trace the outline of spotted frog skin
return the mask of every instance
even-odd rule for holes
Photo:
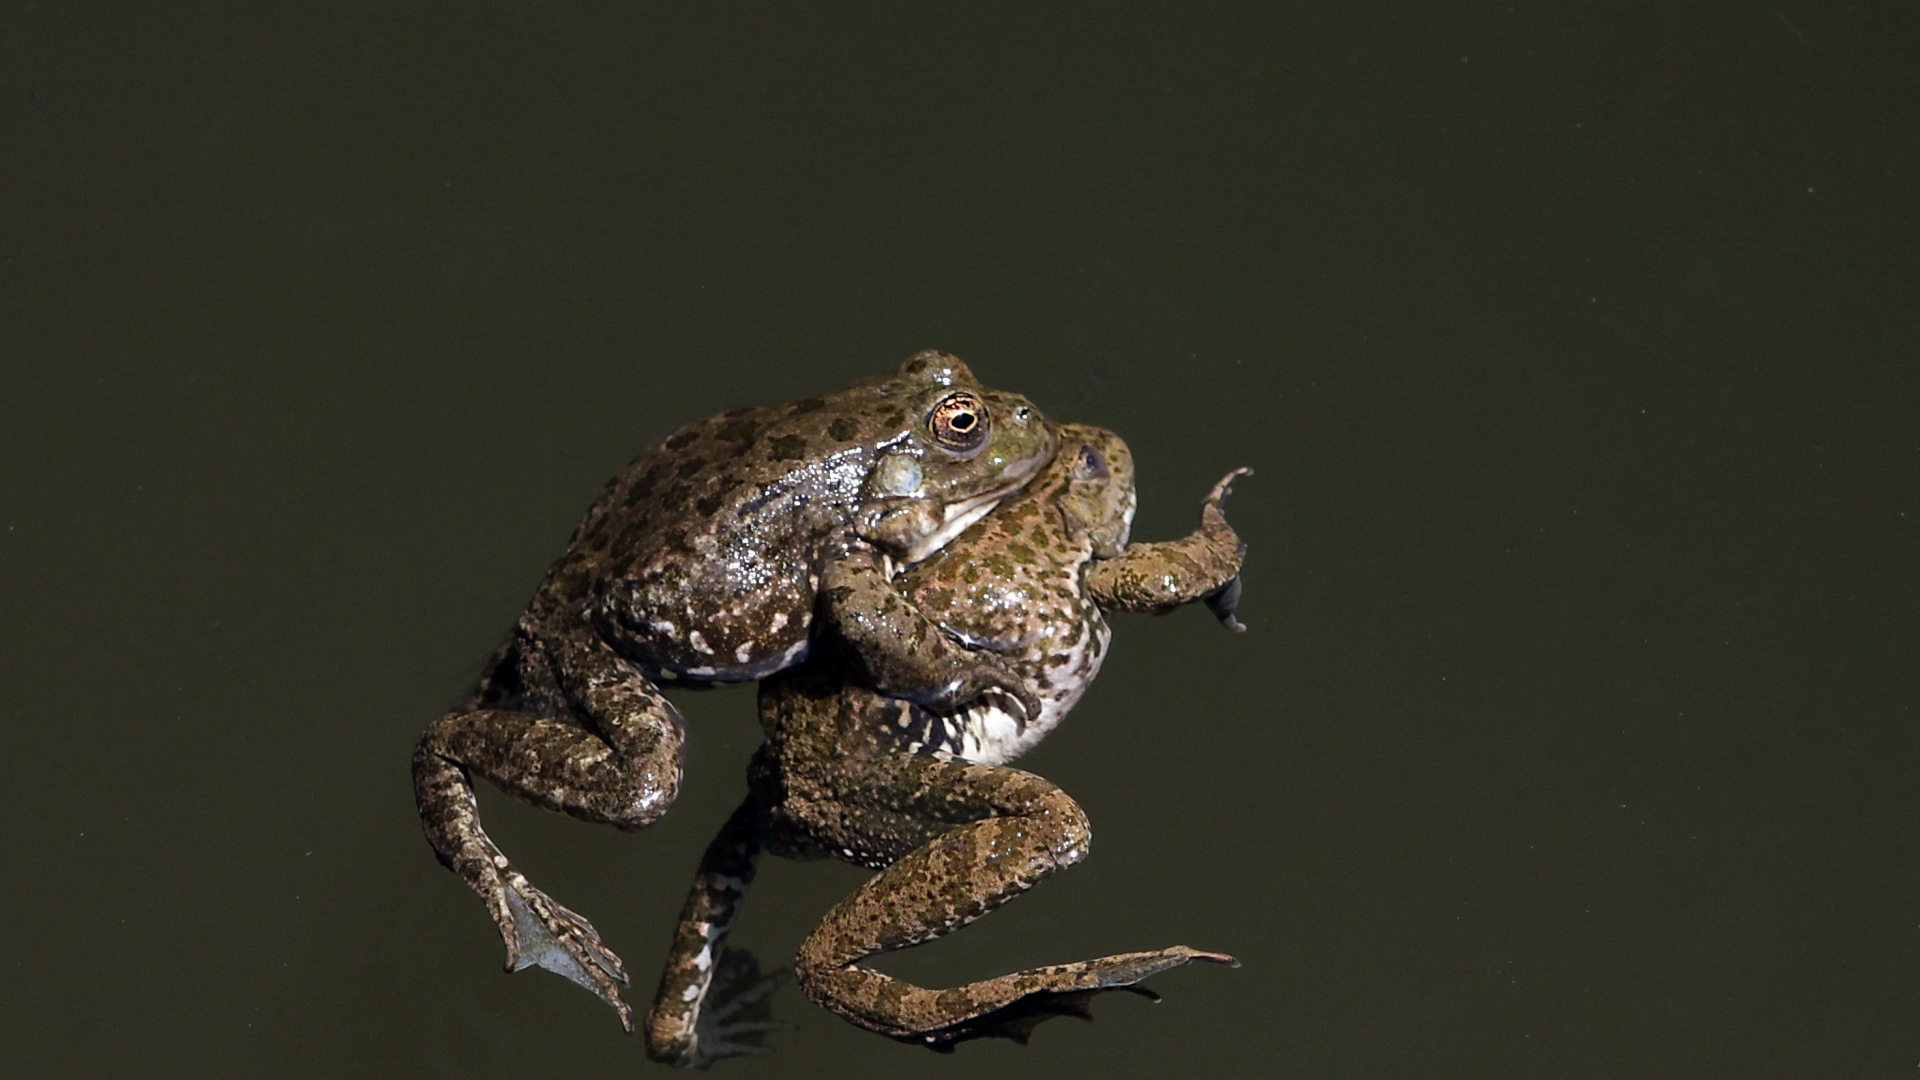
[[[1054,427],[1023,398],[983,387],[957,358],[936,351],[911,356],[895,374],[785,405],[738,410],[685,427],[628,465],[597,499],[467,700],[425,732],[414,754],[415,791],[427,836],[437,855],[483,899],[505,942],[508,970],[545,966],[601,996],[632,1031],[632,1011],[620,996],[627,972],[589,922],[533,887],[480,828],[470,777],[474,772],[520,800],[631,830],[655,821],[675,799],[681,776],[682,722],[660,685],[706,685],[759,678],[802,661],[817,640],[834,639],[869,683],[925,707],[952,709],[991,692],[1002,707],[1029,715],[1040,708],[1000,657],[939,633],[928,614],[901,596],[891,579],[898,566],[924,560],[1033,478],[1054,453]]]
[[[1205,499],[1200,529],[1180,541],[1126,546],[1135,504],[1132,458],[1120,438],[1099,428],[1063,424],[1059,452],[1039,479],[899,582],[904,595],[933,615],[946,635],[1000,655],[1040,706],[1026,716],[992,701],[945,713],[865,686],[852,657],[824,654],[761,684],[760,709],[768,740],[751,766],[751,793],[709,847],[687,902],[648,1023],[649,1053],[660,1060],[691,1066],[758,1049],[745,1036],[771,1026],[762,1021],[728,1022],[733,1002],[707,1000],[715,982],[735,981],[745,955],[722,947],[760,849],[795,858],[834,857],[881,872],[830,912],[800,948],[795,975],[808,997],[862,1027],[938,1049],[984,1034],[1019,1038],[1047,1016],[1084,1012],[1086,997],[1198,959],[1233,964],[1233,958],[1182,946],[1036,969],[945,990],[924,989],[864,967],[863,961],[950,934],[1086,855],[1090,838],[1088,819],[1072,799],[1044,778],[1006,766],[1058,724],[1097,673],[1110,637],[1104,611],[1164,612],[1203,599],[1231,629],[1243,546],[1219,509],[1234,472]]]

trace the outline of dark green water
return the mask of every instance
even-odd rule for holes
[[[783,989],[775,1056],[720,1066],[726,1076],[1901,1077],[1920,1061],[1920,616],[1919,22],[1908,5],[1299,5],[1218,9],[847,5],[10,5],[0,15],[0,853],[0,1036],[11,1076],[614,1076],[657,1072],[599,1002],[545,972],[504,977],[488,920],[418,836],[406,767],[418,731],[464,688],[608,474],[677,424],[732,407],[809,395],[937,345],[1056,415],[1120,430],[1140,460],[1142,540],[1185,532],[1206,485],[1232,465],[1256,466],[1229,509],[1253,548],[1238,638],[1199,612],[1118,622],[1115,657],[1070,724],[1025,761],[1082,801],[1098,834],[1091,861],[892,969],[933,982],[1176,942],[1237,953],[1246,966],[1162,975],[1162,1005],[1117,996],[1019,1046],[971,1043],[945,1059],[860,1032]],[[757,730],[749,691],[681,696],[693,734],[686,795],[661,827],[630,836],[488,799],[488,826],[537,881],[591,918],[635,969],[643,1003],[698,851],[737,798]],[[769,860],[735,939],[778,964],[859,872]]]

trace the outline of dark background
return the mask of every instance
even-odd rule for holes
[[[1920,47],[1912,4],[944,5],[7,4],[0,16],[0,943],[0,1043],[13,1076],[618,1076],[655,1071],[601,1003],[544,972],[502,977],[493,927],[418,836],[406,771],[412,740],[469,681],[607,475],[676,425],[726,408],[811,395],[937,345],[1056,416],[1118,429],[1140,459],[1140,539],[1184,533],[1208,484],[1232,465],[1257,467],[1228,508],[1252,548],[1239,638],[1198,612],[1118,622],[1115,657],[1073,721],[1024,762],[1082,800],[1098,833],[1093,859],[957,936],[888,965],[934,983],[1173,942],[1236,952],[1246,966],[1162,975],[1163,1004],[1110,996],[1097,1016],[941,1058],[858,1031],[783,988],[775,1056],[720,1066],[730,1076],[1897,1077],[1920,1063],[1920,820],[1916,819],[1920,418]],[[537,881],[594,920],[634,969],[643,1006],[698,850],[735,801],[757,732],[750,691],[681,696],[693,734],[686,795],[661,827],[628,836],[487,798],[488,826]],[[769,861],[736,938],[777,966],[859,871]]]

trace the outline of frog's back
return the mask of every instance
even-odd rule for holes
[[[912,357],[894,375],[858,382],[831,393],[785,404],[737,410],[682,427],[621,471],[589,510],[522,621],[537,636],[590,631],[655,681],[741,681],[763,677],[805,656],[822,570],[857,543],[883,543],[911,552],[936,547],[1036,472],[1053,451],[1051,425],[1021,398],[979,386],[962,363],[942,353]]]
[[[871,388],[853,387],[826,398],[736,410],[685,426],[626,466],[587,513],[571,547],[599,553],[625,573],[636,578],[657,577],[686,566],[692,556],[723,553],[755,562],[804,562],[809,552],[794,538],[821,530],[821,522],[845,519],[859,503],[862,484],[875,456],[874,442],[885,440],[882,431],[897,432],[905,414],[897,405],[883,412],[888,403]]]
[[[784,405],[737,410],[686,426],[626,466],[589,510],[548,584],[600,623],[600,632],[656,674],[750,679],[791,662],[806,643],[821,554],[855,512],[875,452],[857,441],[873,424],[819,422],[825,399],[815,398]],[[846,390],[836,396],[838,416],[866,414],[855,394]]]

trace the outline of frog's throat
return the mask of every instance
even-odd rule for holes
[[[1014,484],[970,498],[946,505],[942,525],[908,547],[900,561],[904,566],[920,562],[939,550],[994,509],[1020,485]]]

